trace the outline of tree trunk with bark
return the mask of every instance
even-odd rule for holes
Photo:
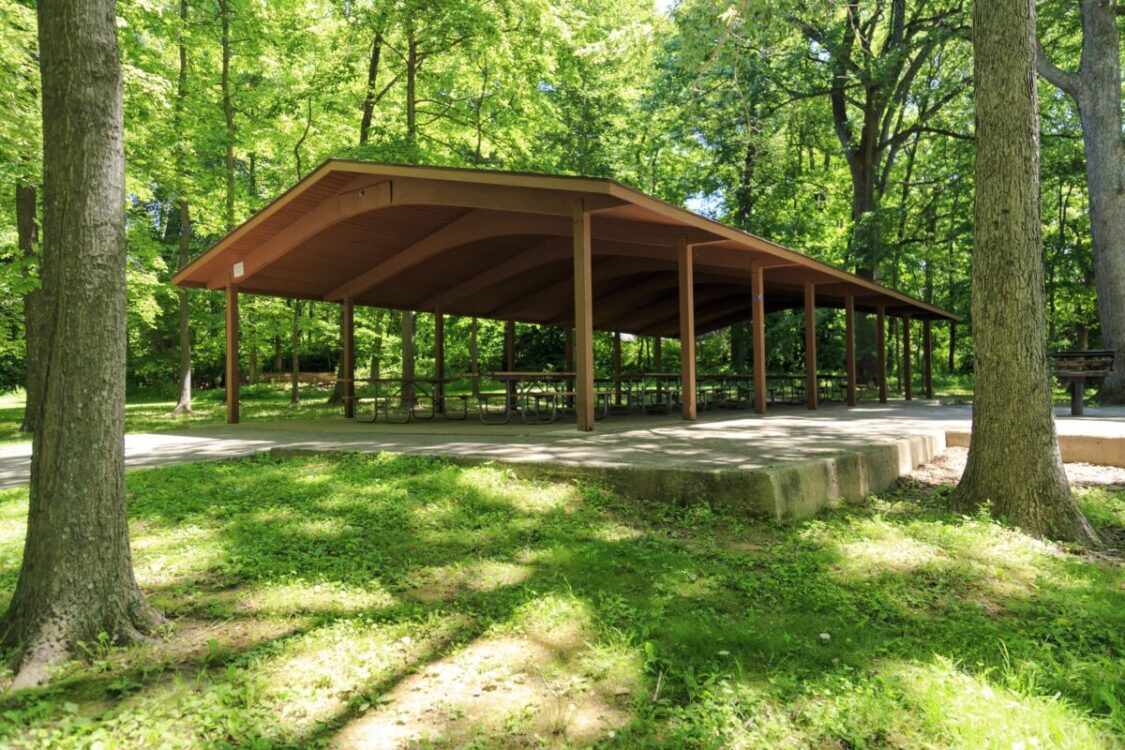
[[[26,293],[23,300],[23,307],[25,330],[25,406],[20,431],[33,433],[39,398],[36,375],[40,359],[38,350],[42,292],[39,287]],[[26,260],[34,255],[39,238],[37,215],[37,191],[35,186],[21,183],[16,186],[17,243],[21,254]]]
[[[299,355],[300,333],[301,300],[294,301],[291,335],[291,403],[295,405],[300,402],[299,379]]]
[[[178,315],[180,359],[180,393],[172,414],[192,413],[192,392],[190,310],[190,297],[187,289],[182,287],[178,289]],[[186,177],[187,170],[185,149],[181,142],[175,149],[179,199],[180,229],[178,263],[182,269],[190,259],[191,222],[189,201],[186,195]],[[179,63],[175,115],[177,128],[182,129],[185,125],[188,65],[186,34],[188,7],[187,0],[181,0],[179,6],[180,24],[178,46]]]
[[[180,376],[180,392],[173,414],[192,413],[192,373],[191,350],[190,309],[190,297],[187,289],[181,286],[178,290],[179,320]],[[181,268],[188,264],[190,254],[190,237],[191,227],[190,208],[187,200],[180,200],[180,217],[181,229],[178,260]]]
[[[470,348],[470,361],[471,389],[473,397],[479,399],[480,393],[479,347],[479,318],[473,317],[471,323]]]
[[[45,683],[51,667],[68,658],[79,641],[95,641],[102,631],[117,643],[137,639],[161,620],[138,588],[132,568],[126,512],[123,446],[125,388],[126,318],[122,88],[113,0],[41,0],[37,7],[42,86],[44,178],[44,242],[41,268],[42,296],[41,364],[34,372],[40,397],[35,419],[27,534],[19,579],[3,624],[4,643],[17,649],[18,668],[14,689]]]
[[[340,324],[341,338],[341,346],[337,353],[339,357],[336,372],[336,377],[333,389],[326,402],[328,405],[335,406],[343,404],[344,392],[344,385],[342,381],[345,377],[344,371],[343,350],[343,310],[341,306]]]
[[[1125,139],[1122,134],[1123,118],[1122,110],[1121,41],[1117,17],[1123,9],[1111,0],[1081,0],[1081,20],[1083,36],[1081,61],[1078,73],[1064,71],[1053,65],[1040,46],[1037,61],[1039,74],[1072,97],[1078,108],[1083,131],[1090,210],[1090,220],[1099,315],[1105,347],[1118,351],[1113,374],[1102,383],[1098,399],[1110,403],[1125,403]]]
[[[404,311],[401,317],[400,330],[402,365],[401,372],[403,380],[402,396],[406,404],[412,403],[414,396],[414,390],[412,381],[415,376],[416,351],[414,338],[416,325],[416,314],[411,311]]]
[[[983,0],[974,6],[974,66],[976,78],[976,129],[977,139],[972,303],[976,368],[972,434],[966,470],[952,498],[953,507],[968,514],[982,507],[1033,534],[1086,543],[1096,542],[1096,536],[1072,497],[1063,468],[1056,436],[1046,352],[1044,294],[1039,187],[1039,124],[1035,64],[1035,0]]]
[[[221,83],[222,105],[224,117],[224,138],[225,144],[224,163],[226,186],[224,218],[227,230],[233,229],[235,222],[235,182],[234,159],[234,141],[235,137],[233,105],[231,95],[230,73],[231,51],[230,12],[229,0],[218,0],[221,28]]]
[[[375,90],[378,79],[383,41],[383,35],[381,31],[375,34],[372,45],[372,52],[370,58],[364,102],[359,133],[359,144],[364,145],[368,142],[374,109],[380,97]]]

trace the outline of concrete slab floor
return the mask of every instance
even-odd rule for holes
[[[131,434],[125,440],[127,466],[134,468],[247,455],[276,449],[385,451],[521,463],[555,463],[566,466],[683,468],[702,471],[762,469],[794,462],[807,462],[879,445],[888,445],[909,437],[970,430],[972,407],[914,400],[885,403],[863,402],[852,409],[833,403],[811,412],[802,406],[775,406],[763,417],[748,411],[713,410],[701,412],[696,423],[684,422],[677,416],[612,416],[597,424],[594,433],[578,433],[569,420],[547,425],[526,425],[516,419],[508,425],[483,425],[472,415],[465,421],[434,420],[404,424],[358,424],[345,419],[289,420],[198,427],[155,434]],[[1057,419],[1058,433],[1125,440],[1125,408],[1088,409],[1086,417],[1071,418],[1060,408]],[[28,482],[30,443],[0,447],[0,487],[19,486]]]

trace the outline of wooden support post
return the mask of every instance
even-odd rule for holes
[[[444,413],[444,391],[445,385],[443,381],[445,376],[444,313],[440,310],[435,310],[434,315],[434,370],[436,381],[434,389],[435,401],[434,408],[436,413]]]
[[[876,304],[876,318],[877,378],[880,403],[887,403],[886,344],[885,317],[885,304]]]
[[[807,279],[804,284],[805,324],[806,391],[807,408],[811,410],[817,409],[818,399],[817,360],[816,337],[816,316],[815,285]]]
[[[621,383],[621,376],[622,362],[621,349],[622,345],[621,332],[614,332],[613,355],[613,371],[614,383],[615,405],[620,405],[622,392]]]
[[[681,354],[680,381],[682,413],[682,418],[686,420],[695,420],[697,416],[694,302],[693,247],[686,242],[686,238],[680,236],[677,246],[679,277],[679,315]]]
[[[576,334],[576,421],[578,431],[592,431],[594,426],[595,401],[593,347],[592,274],[591,220],[582,200],[574,202],[572,217],[574,301],[574,315]]]
[[[932,375],[932,321],[926,318],[923,322],[923,383],[925,398],[930,399],[934,398]]]
[[[510,319],[505,322],[505,362],[504,369],[508,371],[515,371],[515,321]],[[516,382],[509,380],[506,386],[509,408],[514,404]]]
[[[764,295],[764,269],[759,261],[751,261],[752,324],[752,349],[755,411],[760,414],[766,413],[766,398],[767,392],[765,338],[764,320],[765,316]]]
[[[354,328],[354,303],[350,297],[346,297],[342,304],[342,371],[344,382],[343,392],[344,414],[345,418],[352,419],[355,415],[355,404],[354,399],[355,391]]]
[[[226,288],[226,364],[224,382],[226,393],[227,421],[230,424],[236,424],[240,422],[239,413],[240,378],[239,365],[239,324],[238,287],[233,284],[228,284]]]
[[[908,401],[912,400],[912,366],[911,329],[912,319],[910,313],[904,313],[902,317],[903,339],[903,379],[904,399]]]
[[[857,376],[855,342],[855,319],[854,296],[848,293],[845,297],[845,325],[846,349],[847,397],[847,405],[855,407],[857,402]]]

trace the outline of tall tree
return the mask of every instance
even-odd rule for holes
[[[118,642],[135,639],[158,622],[160,616],[148,606],[134,578],[128,537],[123,458],[126,318],[122,88],[113,0],[41,0],[38,9],[44,144],[44,211],[42,269],[42,365],[35,372],[41,397],[35,421],[27,534],[19,579],[3,625],[4,641],[19,650],[19,667],[13,688],[40,684],[48,678],[48,668],[64,660],[80,640],[96,640],[102,631]]]
[[[36,285],[24,293],[24,310],[25,360],[26,374],[25,409],[20,431],[33,432],[39,396],[37,391],[38,383],[34,375],[39,365],[37,346],[39,342],[39,325],[42,293]],[[16,186],[16,204],[17,238],[22,260],[29,265],[33,262],[39,239],[37,216],[37,189],[33,184],[21,183]]]
[[[809,55],[824,72],[823,92],[831,102],[832,123],[849,168],[852,186],[852,231],[851,254],[857,275],[876,280],[883,251],[879,207],[900,148],[918,133],[931,131],[959,137],[961,134],[932,126],[932,122],[945,104],[961,94],[960,74],[955,71],[948,81],[935,76],[924,82],[927,87],[942,86],[941,94],[921,103],[913,96],[917,77],[931,59],[946,54],[946,47],[964,31],[961,2],[892,0],[888,3],[855,0],[845,3],[834,21],[826,22],[823,4],[815,14],[803,9],[789,17],[812,47]]]
[[[1044,270],[1042,258],[1039,183],[1039,119],[1035,64],[1035,0],[978,0],[974,6],[974,57],[976,80],[976,135],[977,139],[974,254],[972,264],[972,305],[976,351],[976,379],[972,433],[967,466],[951,501],[960,511],[973,512],[989,503],[991,512],[1037,535],[1090,543],[1097,538],[1072,497],[1062,465],[1055,429],[1051,389],[1046,358]]]
[[[220,0],[218,5],[221,25],[221,78],[220,82],[223,114],[224,118],[224,164],[226,184],[224,220],[228,231],[235,226],[235,190],[234,145],[235,135],[234,112],[232,100],[230,67],[231,59],[231,15],[230,0]]]
[[[178,330],[180,354],[180,390],[176,405],[173,414],[192,413],[191,339],[190,318],[190,298],[187,288],[181,287],[177,291],[178,303]],[[180,218],[180,231],[178,253],[178,263],[182,269],[190,259],[191,219],[190,214],[190,204],[186,194],[187,174],[185,144],[181,137],[176,146],[176,170],[179,183],[178,193]],[[186,33],[188,10],[188,0],[180,0],[178,46],[179,64],[177,85],[175,118],[178,132],[184,133],[188,68]]]
[[[1071,97],[1078,108],[1084,138],[1090,214],[1090,229],[1094,255],[1099,316],[1105,345],[1119,352],[1112,375],[1104,381],[1098,397],[1111,403],[1125,403],[1125,140],[1122,109],[1121,42],[1118,17],[1125,14],[1125,8],[1112,0],[1081,0],[1082,52],[1077,74],[1055,66],[1040,44],[1037,59],[1038,73]]]

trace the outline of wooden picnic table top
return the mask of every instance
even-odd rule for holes
[[[563,379],[576,377],[577,373],[568,371],[489,371],[487,372],[481,372],[480,375],[498,380],[518,380],[522,379],[531,380]]]
[[[1053,358],[1098,358],[1113,357],[1117,354],[1115,350],[1101,349],[1103,350],[1073,350],[1050,352],[1049,356]]]
[[[401,383],[405,382],[420,383],[429,383],[433,384],[453,382],[462,378],[458,376],[440,378],[432,377],[424,377],[404,378],[400,377],[360,378],[351,379],[343,378],[339,378],[338,382],[346,383],[350,382],[361,383]]]

